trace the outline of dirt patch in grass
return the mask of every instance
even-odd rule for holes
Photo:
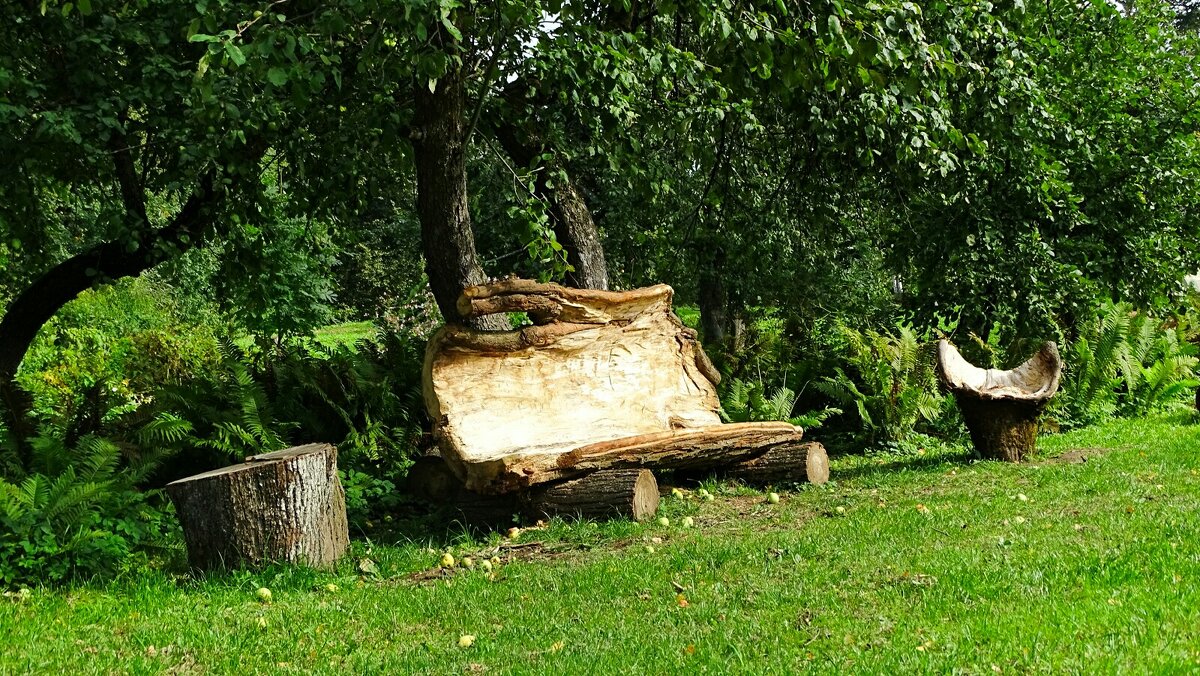
[[[1113,451],[1129,448],[1127,446],[1109,448],[1099,447],[1087,447],[1070,449],[1059,455],[1054,457],[1048,458],[1037,464],[1042,465],[1069,464],[1082,464],[1092,459]]]

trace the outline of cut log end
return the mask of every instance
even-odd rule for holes
[[[760,456],[731,465],[720,470],[719,474],[748,484],[763,485],[787,482],[806,482],[818,485],[826,483],[829,478],[829,459],[825,448],[818,442],[807,442],[799,444],[790,444],[773,447]]]
[[[344,555],[349,544],[344,494],[337,473],[336,448],[327,444],[314,444],[251,457],[244,463],[172,482],[166,487],[181,522],[191,567],[201,570],[260,565],[271,562],[305,564],[317,567],[329,567]]]
[[[583,477],[561,483],[535,489],[528,494],[526,499],[531,515],[539,518],[559,516],[563,517],[596,518],[627,517],[639,521],[652,517],[657,511],[659,504],[658,484],[652,472],[646,469],[619,469],[597,471]]]

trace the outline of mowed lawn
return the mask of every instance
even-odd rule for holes
[[[1120,422],[1042,439],[1039,457],[1024,466],[972,461],[962,449],[929,449],[922,454],[837,458],[827,487],[783,490],[781,504],[767,505],[762,492],[711,483],[716,500],[664,497],[662,512],[672,524],[559,524],[523,532],[515,541],[495,535],[474,540],[438,526],[403,544],[389,545],[381,523],[372,543],[358,539],[354,558],[334,574],[284,569],[206,579],[156,574],[64,590],[35,589],[26,601],[0,599],[0,673],[79,673],[302,673],[794,673],[801,670],[831,673],[1200,672],[1200,427],[1177,418]],[[457,556],[502,557],[492,578],[478,568],[441,575],[436,564],[447,546]],[[253,593],[262,584],[273,590],[273,603],[260,604]],[[374,561],[379,576],[359,573],[360,558]],[[473,646],[459,647],[463,634],[475,635]],[[693,516],[694,528],[681,527],[683,516]]]

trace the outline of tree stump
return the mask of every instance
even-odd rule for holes
[[[527,511],[533,518],[556,517],[598,518],[628,517],[638,521],[646,520],[656,514],[659,504],[658,484],[652,472],[646,469],[599,470],[580,478],[533,489],[526,496]]]
[[[758,457],[731,465],[718,471],[723,476],[739,480],[750,485],[762,485],[786,482],[806,482],[821,486],[829,480],[829,459],[825,448],[818,442],[805,443],[775,447]]]
[[[947,340],[941,340],[938,351],[938,374],[943,385],[953,393],[977,451],[984,458],[1018,462],[1035,450],[1039,417],[1058,388],[1062,369],[1062,362],[1055,344],[1049,341],[1028,361],[1011,370],[982,369],[969,364]]]
[[[344,494],[337,474],[336,447],[326,444],[312,444],[246,458],[246,462],[168,483],[167,491],[174,504],[182,526],[190,565],[200,570],[247,566],[256,567],[269,562],[304,564],[316,567],[329,567],[344,555],[349,544]]]
[[[968,394],[956,394],[956,400],[975,447],[983,457],[1018,463],[1035,450],[1040,416],[1045,407],[1044,403],[1013,401],[986,401]]]

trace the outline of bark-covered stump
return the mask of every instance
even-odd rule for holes
[[[954,395],[977,452],[984,458],[1018,462],[1035,450],[1039,417],[1059,386],[1063,365],[1055,343],[1047,342],[1026,362],[1011,370],[986,369],[977,367],[967,362],[953,345],[942,339],[938,345],[938,375],[942,385]]]
[[[525,498],[527,512],[536,518],[554,517],[603,518],[626,517],[639,521],[647,520],[656,514],[659,504],[658,484],[652,472],[646,469],[599,470],[583,477],[552,485],[539,487],[529,492]]]
[[[1013,462],[1020,462],[1035,450],[1040,418],[1046,402],[991,400],[983,400],[969,393],[955,393],[956,401],[975,447],[983,458]]]
[[[201,570],[247,566],[256,567],[269,562],[304,564],[316,567],[329,567],[344,555],[349,544],[344,494],[337,473],[336,448],[327,444],[311,444],[247,458],[247,462],[182,479],[168,484],[167,491],[174,504],[182,526],[190,565]]]

